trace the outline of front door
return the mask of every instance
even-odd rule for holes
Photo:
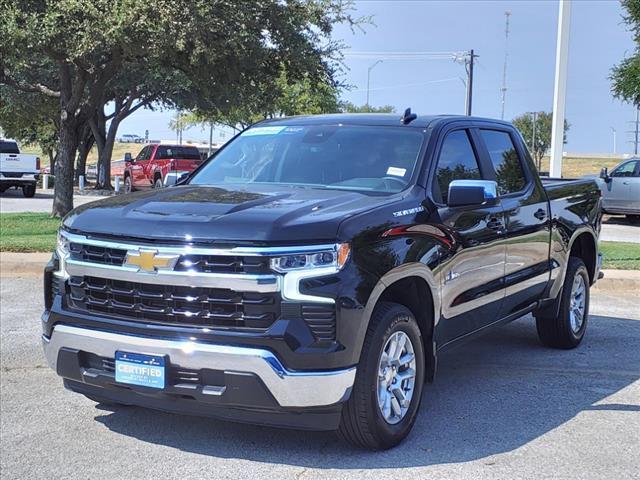
[[[430,190],[434,202],[438,207],[439,222],[443,228],[450,232],[454,240],[447,253],[441,260],[439,271],[441,286],[442,317],[436,330],[436,340],[440,346],[497,321],[504,295],[504,270],[506,250],[503,240],[504,222],[502,206],[463,208],[450,208],[446,205],[449,182],[458,179],[488,179],[488,167],[480,161],[473,141],[474,135],[468,129],[454,129],[445,134],[440,148]]]
[[[134,187],[139,188],[144,187],[148,187],[149,183],[146,179],[145,170],[153,149],[152,145],[147,145],[140,151],[134,162],[131,167],[133,182]]]

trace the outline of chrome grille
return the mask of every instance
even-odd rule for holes
[[[79,311],[102,314],[133,320],[187,326],[223,328],[266,329],[280,316],[279,294],[271,293],[237,292],[225,289],[161,285],[132,282],[87,276],[81,277],[73,276],[68,279],[69,290],[67,300],[70,307]]]
[[[127,252],[126,250],[78,243],[70,243],[69,247],[70,253],[70,257],[74,260],[82,261],[92,263],[121,266],[124,262]]]

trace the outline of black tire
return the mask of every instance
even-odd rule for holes
[[[155,181],[154,182],[154,186],[152,186],[156,189],[160,189],[164,187],[161,177],[156,177]]]
[[[23,196],[27,198],[31,198],[35,196],[36,190],[36,185],[34,184],[28,184],[30,185],[26,185],[22,186],[22,188]]]
[[[560,304],[557,316],[543,315],[536,315],[536,325],[539,338],[544,345],[552,348],[569,349],[577,347],[584,337],[588,323],[589,307],[589,276],[585,264],[580,258],[570,256],[560,299]],[[581,276],[585,286],[584,295],[584,310],[582,323],[576,332],[572,327],[570,318],[572,289],[576,276]]]
[[[124,192],[125,194],[133,192],[133,187],[132,183],[131,178],[128,174],[124,179]]]
[[[640,223],[640,215],[634,215],[628,214],[627,213],[626,218],[629,222],[633,224],[637,224]]]
[[[404,306],[393,303],[381,302],[374,310],[366,335],[353,389],[350,398],[343,407],[341,421],[338,432],[341,439],[358,447],[373,450],[384,450],[398,445],[410,432],[415,422],[419,408],[424,384],[425,356],[421,333],[413,314]],[[378,369],[381,352],[390,336],[399,331],[406,333],[413,346],[416,363],[413,395],[404,417],[396,424],[387,423],[378,406]]]

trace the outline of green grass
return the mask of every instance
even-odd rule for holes
[[[53,250],[55,246],[57,229],[60,224],[60,219],[52,218],[47,213],[5,213],[0,215],[0,251],[8,252],[49,252]]]
[[[47,213],[6,213],[0,215],[0,251],[21,252],[47,252],[52,251],[55,245],[57,229],[60,223],[60,219],[52,218]],[[633,243],[613,242],[600,242],[600,250],[604,257],[603,268],[614,269],[640,270],[640,244]]]
[[[608,269],[640,270],[640,244],[634,243],[604,241],[600,243],[600,250],[603,255],[603,268]]]

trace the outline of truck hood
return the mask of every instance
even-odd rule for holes
[[[328,241],[332,242],[338,240],[338,227],[344,219],[377,206],[390,203],[390,196],[371,196],[354,192],[324,189],[263,186],[227,188],[187,185],[114,197],[83,205],[73,210],[63,222],[65,228],[75,233],[156,240],[225,243],[290,244],[298,242],[318,243]]]

